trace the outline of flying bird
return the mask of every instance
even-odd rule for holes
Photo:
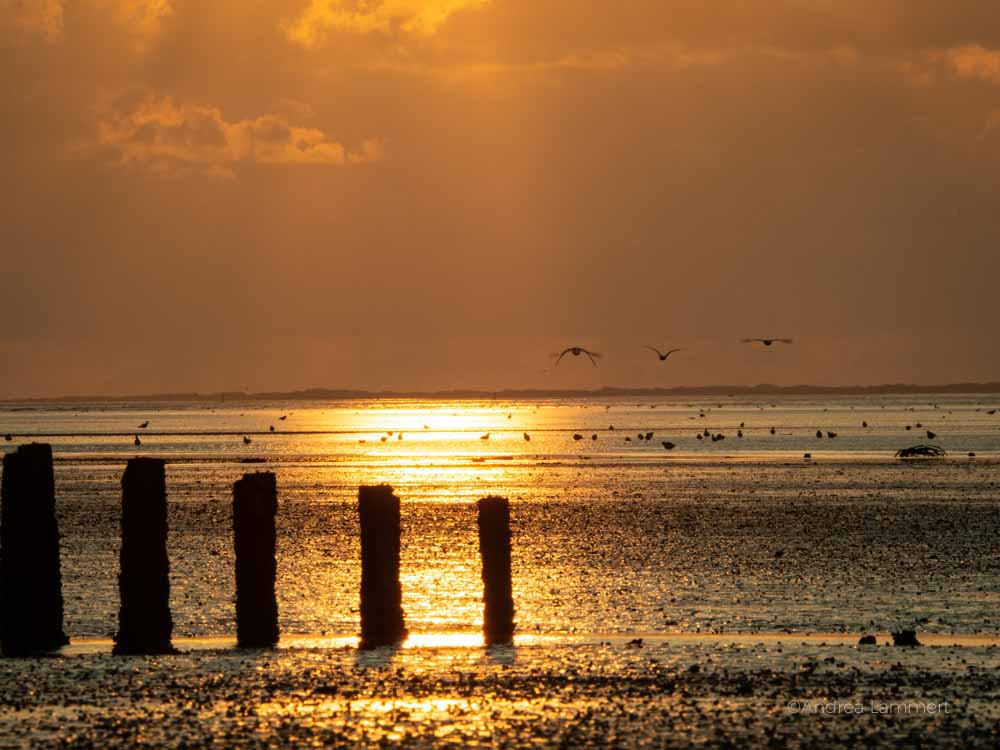
[[[597,359],[601,358],[601,354],[597,352],[593,352],[578,346],[573,346],[565,349],[557,355],[555,365],[556,367],[566,354],[571,354],[574,356],[579,356],[583,354],[587,356],[595,367],[597,366],[596,358]]]
[[[791,338],[746,338],[742,339],[741,343],[751,343],[758,342],[768,347],[775,343],[780,343],[789,344],[793,343]]]
[[[677,348],[671,349],[665,352],[661,352],[656,348],[649,345],[645,345],[644,349],[646,348],[656,353],[660,361],[666,361],[669,356],[674,353],[679,351],[683,351],[685,348]]]
[[[929,430],[927,430],[926,433],[928,439],[932,439],[936,438],[937,434]]]
[[[146,421],[144,422],[138,426],[140,429],[144,429],[148,427],[149,425],[149,421]]]

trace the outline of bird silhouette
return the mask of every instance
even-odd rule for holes
[[[661,352],[656,348],[649,345],[645,345],[644,349],[646,348],[654,352],[658,357],[661,362],[666,361],[669,356],[674,353],[682,350],[683,352],[684,348],[677,348],[671,349],[665,352]]]
[[[746,338],[741,340],[741,343],[751,343],[758,342],[768,347],[772,346],[772,344],[777,343],[791,344],[793,339],[787,338]]]
[[[269,431],[271,432],[275,432],[275,427],[272,425],[269,426]]]
[[[4,437],[5,441],[10,442],[13,440],[13,436],[10,434],[6,434]]]
[[[252,439],[246,436],[243,436],[243,444],[248,445],[252,443]]]
[[[928,439],[932,439],[936,438],[937,434],[929,430],[927,430],[926,433]]]
[[[571,354],[574,356],[586,355],[595,367],[597,366],[596,360],[602,357],[600,353],[590,351],[582,347],[577,346],[573,346],[565,349],[556,356],[555,366],[557,366],[563,357],[567,354]]]
[[[827,437],[831,439],[835,438],[837,437],[837,433],[835,432],[827,431]]]
[[[137,446],[141,446],[141,441],[137,434],[134,438],[134,445]]]
[[[149,425],[149,421],[146,421],[144,422],[138,426],[140,429],[144,429],[148,427]]]
[[[489,440],[490,438],[490,433],[486,433],[486,434],[480,436],[480,439],[483,440]]]
[[[824,436],[823,435],[822,431],[818,430],[816,432],[816,436],[819,440],[820,439]]]
[[[573,434],[573,438],[575,441],[579,441],[583,439],[583,435],[578,433]]]
[[[523,438],[525,442],[530,442],[531,438],[529,434],[526,432],[523,433]]]
[[[288,415],[283,415],[279,417],[279,420],[282,421],[286,420]]]
[[[665,450],[672,450],[675,446],[675,444],[669,441],[662,441],[661,443]]]

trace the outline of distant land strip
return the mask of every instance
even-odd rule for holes
[[[482,389],[461,389],[430,391],[409,391],[314,388],[294,391],[254,392],[176,393],[105,396],[94,395],[0,399],[0,404],[192,402],[211,403],[285,401],[355,401],[386,400],[506,400],[591,399],[626,397],[713,396],[856,395],[961,394],[1000,394],[1000,381],[981,383],[972,382],[936,385],[897,384],[838,386],[798,385],[784,386],[761,384],[754,386],[719,385],[660,388],[604,387],[597,389],[507,389],[493,391]]]

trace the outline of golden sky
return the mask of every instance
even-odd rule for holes
[[[421,388],[578,387],[772,382],[829,384],[1000,380],[1000,355],[993,343],[1000,307],[1000,6],[980,0],[571,0],[0,0],[0,134],[3,324],[0,328],[0,396],[305,387]],[[548,354],[575,342],[606,353],[599,369],[576,359],[553,371]],[[794,347],[756,352],[735,343],[745,336],[793,336]],[[691,348],[663,368],[648,360],[647,344]]]

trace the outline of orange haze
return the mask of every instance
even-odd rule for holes
[[[321,386],[400,389],[795,383],[937,382],[1000,379],[1000,350],[993,344],[1000,313],[1000,6],[981,0],[433,0],[0,0],[0,136],[3,324],[0,328],[0,396],[236,389],[269,390]],[[576,357],[552,370],[548,354],[572,343],[604,352],[599,369]],[[736,343],[745,336],[791,336],[796,344],[763,350]],[[661,366],[642,344],[689,347]]]

